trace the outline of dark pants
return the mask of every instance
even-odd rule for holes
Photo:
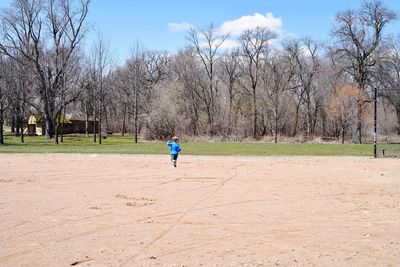
[[[171,160],[177,160],[178,158],[178,154],[171,154]]]

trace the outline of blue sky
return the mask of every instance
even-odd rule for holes
[[[185,23],[198,27],[204,27],[213,22],[218,28],[225,22],[237,21],[235,25],[241,22],[240,18],[247,16],[247,21],[251,20],[256,13],[266,17],[268,12],[273,20],[280,23],[277,27],[284,34],[293,34],[297,36],[310,36],[320,40],[327,40],[333,24],[333,18],[337,12],[349,8],[356,8],[360,6],[361,0],[220,0],[117,0],[92,0],[89,17],[89,21],[95,30],[90,33],[86,42],[89,46],[97,36],[96,30],[101,32],[105,40],[109,41],[111,48],[121,61],[129,55],[130,49],[136,41],[150,49],[175,51],[185,46],[184,30],[174,31],[168,26],[172,23],[180,24]],[[400,12],[400,0],[385,0],[386,5],[395,10]],[[400,33],[400,21],[395,21],[388,30],[396,34]],[[11,0],[0,0],[0,6],[4,6]]]

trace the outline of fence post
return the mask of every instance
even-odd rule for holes
[[[374,158],[377,158],[377,89],[375,86],[374,91]]]

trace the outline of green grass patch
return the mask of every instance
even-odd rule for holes
[[[11,127],[6,125],[3,125],[3,129],[5,133],[7,133],[11,132]]]
[[[400,157],[400,144],[398,143],[387,143],[383,144],[378,144],[378,155],[381,156],[384,154],[385,156],[390,157]]]
[[[53,140],[49,140],[41,136],[26,136],[24,145],[20,143],[20,138],[8,135],[5,138],[6,145],[0,147],[0,153],[78,153],[101,154],[168,154],[168,148],[164,142],[145,142],[141,140],[138,144],[134,144],[132,136],[123,136],[114,135],[102,140],[102,145],[93,142],[93,137],[86,137],[83,135],[68,135],[64,137],[64,142],[56,145]],[[259,142],[250,143],[212,142],[185,142],[181,144],[182,148],[182,153],[188,155],[222,155],[231,156],[235,155],[248,156],[289,156],[293,155],[312,156],[373,156],[373,146],[369,144],[356,145],[352,144],[284,144],[258,143]],[[397,145],[400,151],[400,144]]]

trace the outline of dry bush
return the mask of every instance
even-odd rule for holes
[[[355,86],[349,85],[345,85],[340,87],[333,96],[329,105],[328,114],[328,118],[336,128],[335,135],[337,136],[341,135],[342,143],[344,143],[345,137],[350,131],[349,129],[354,125],[357,119],[357,111],[359,106],[366,98],[365,93],[359,88]]]

